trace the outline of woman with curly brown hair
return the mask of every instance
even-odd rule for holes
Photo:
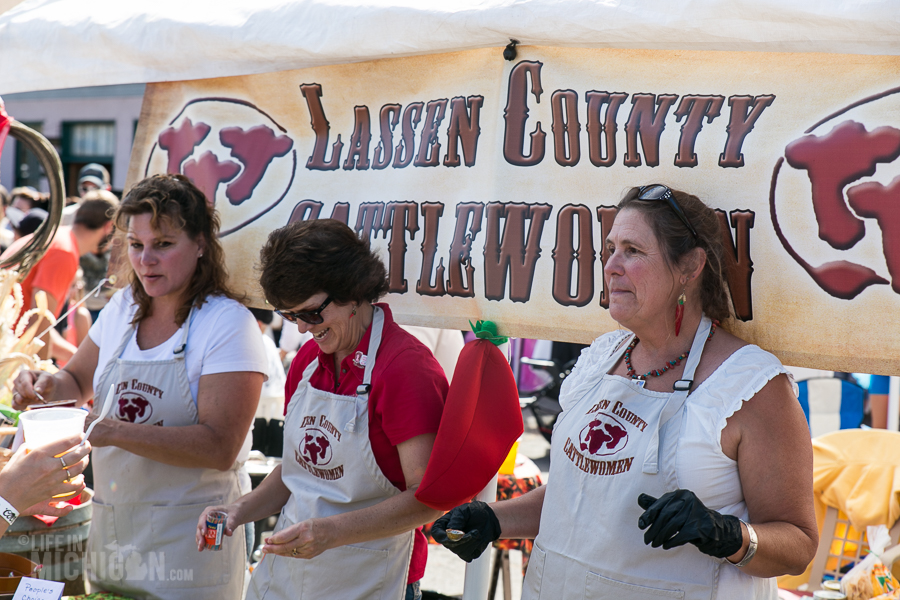
[[[93,420],[110,392],[113,410],[91,431],[95,492],[86,577],[93,590],[114,592],[133,598],[240,599],[247,555],[243,535],[217,553],[198,553],[189,535],[205,505],[234,501],[249,487],[241,466],[249,451],[248,434],[267,367],[258,329],[250,312],[235,299],[227,287],[222,248],[217,238],[220,219],[199,188],[181,175],[153,175],[136,184],[121,203],[114,219],[128,259],[124,267],[130,285],[114,295],[67,366],[54,375],[25,371],[16,380],[17,397],[24,403],[75,398],[80,405],[95,397]]]
[[[288,599],[360,598],[398,600],[420,598],[418,583],[423,574],[428,549],[419,527],[440,514],[417,501],[414,495],[425,471],[437,431],[448,386],[445,375],[430,351],[393,321],[388,305],[375,302],[387,292],[386,270],[380,258],[348,226],[332,219],[291,224],[271,233],[261,252],[261,285],[268,300],[284,318],[314,336],[294,358],[288,376],[283,462],[256,490],[231,505],[208,508],[228,513],[225,533],[229,535],[237,526],[281,512],[276,531],[262,546],[266,556],[254,571],[247,598]],[[201,516],[197,531],[198,548],[204,547],[205,519]]]

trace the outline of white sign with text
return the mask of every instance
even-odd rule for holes
[[[65,583],[24,577],[23,576],[12,600],[59,600],[62,596]]]

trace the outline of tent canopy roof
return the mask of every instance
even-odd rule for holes
[[[175,0],[0,0],[0,94],[85,86],[181,80],[260,73],[342,63],[506,45],[511,37],[526,45],[702,50],[900,54],[900,15],[895,0],[687,0],[672,3],[666,0],[457,0],[451,4],[413,0],[220,0],[214,3]]]

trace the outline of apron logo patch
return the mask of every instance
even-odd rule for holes
[[[121,395],[118,400],[116,407],[115,416],[120,420],[132,423],[144,423],[149,420],[153,412],[151,403],[140,394],[130,392]]]
[[[331,461],[333,454],[331,442],[326,434],[321,430],[314,428],[307,428],[302,435],[302,440],[299,446],[299,453],[302,459],[311,464],[317,466],[325,466]]]
[[[297,463],[315,477],[325,480],[336,480],[342,478],[344,474],[344,469],[343,465],[329,469],[323,468],[330,464],[333,458],[333,451],[332,440],[328,433],[336,434],[336,439],[340,443],[340,434],[332,424],[328,422],[324,415],[320,415],[318,420],[322,428],[307,425],[315,423],[316,419],[310,416],[304,418],[305,428],[301,430],[300,437],[301,441],[295,453],[295,459]]]
[[[630,457],[617,460],[603,461],[595,460],[588,458],[578,451],[578,447],[572,442],[571,438],[567,438],[564,447],[564,451],[566,455],[573,463],[578,468],[588,474],[602,476],[615,475],[629,471],[633,463],[634,457]]]
[[[625,426],[613,417],[605,413],[596,413],[596,417],[585,426],[579,434],[579,441],[578,448],[582,451],[594,456],[605,456],[613,454],[624,448],[628,442],[628,433]]]

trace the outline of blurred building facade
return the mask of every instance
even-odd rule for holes
[[[20,93],[2,96],[8,114],[17,120],[39,131],[53,143],[62,158],[67,195],[77,195],[77,178],[79,169],[87,163],[102,163],[110,172],[113,191],[120,195],[125,183],[129,161],[144,94],[144,84],[132,84]],[[29,185],[46,192],[47,184],[35,157],[9,136],[0,159],[0,183],[7,188]]]

